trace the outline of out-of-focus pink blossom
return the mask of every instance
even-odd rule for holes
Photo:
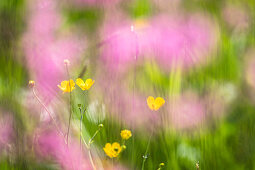
[[[207,119],[214,118],[221,118],[227,113],[226,109],[227,110],[232,102],[236,99],[237,95],[237,90],[235,85],[229,82],[225,82],[227,83],[221,83],[216,85],[214,84],[206,94],[203,98],[203,100],[206,106]]]
[[[57,10],[56,6],[55,1],[45,0],[39,0],[30,2],[30,19],[28,23],[28,28],[24,38],[23,44],[28,65],[31,75],[36,82],[36,85],[39,91],[42,95],[45,100],[49,101],[55,96],[58,89],[57,84],[63,80],[66,76],[66,72],[64,63],[64,59],[68,59],[71,61],[73,66],[81,54],[83,50],[84,43],[79,39],[75,37],[71,36],[63,36],[57,37],[56,34],[58,28],[60,24],[60,17]]]
[[[170,70],[172,66],[178,64],[185,68],[204,63],[208,60],[208,57],[216,45],[217,39],[217,33],[215,23],[212,22],[210,18],[198,15],[188,16],[190,17],[174,16],[169,16],[163,15],[145,21],[142,27],[135,27],[134,31],[131,31],[131,25],[136,24],[126,20],[116,23],[116,20],[107,22],[107,23],[103,31],[103,38],[104,42],[102,52],[102,58],[104,63],[106,63],[110,70],[115,70],[124,69],[131,64],[145,58],[149,59],[154,58],[159,64],[163,68],[168,71]],[[138,56],[135,55],[138,50]]]
[[[169,1],[161,0],[152,0],[153,4],[154,5],[159,8],[160,8],[161,11],[164,11],[169,13],[173,13],[179,10],[180,10],[181,2],[183,0],[173,0]]]
[[[11,117],[8,115],[2,115],[0,118],[0,151],[2,151],[12,140],[14,136],[12,135],[14,135],[13,132],[14,134],[13,127],[13,121],[12,117]]]
[[[246,67],[245,74],[246,80],[249,86],[253,88],[251,89],[255,89],[255,49],[251,49],[247,52],[246,56],[245,69]]]
[[[38,137],[36,145],[36,150],[39,155],[46,158],[51,157],[56,161],[57,161],[62,168],[66,170],[73,170],[71,169],[80,170],[91,170],[92,168],[88,159],[83,152],[85,152],[86,151],[82,151],[78,144],[73,141],[69,143],[68,148],[65,142],[63,137],[59,136],[59,134],[55,131],[48,130],[39,134],[38,133]]]
[[[240,5],[227,4],[223,9],[222,13],[223,17],[223,18],[230,28],[234,29],[234,30],[239,32],[240,31],[244,31],[249,28],[249,27],[251,23],[251,18],[248,9],[240,6]]]
[[[74,3],[75,5],[82,6],[80,5],[85,6],[100,6],[98,7],[103,6],[114,5],[120,1],[122,0],[68,0],[71,2],[69,3]]]
[[[199,127],[200,124],[201,126],[204,120],[205,120],[206,112],[205,106],[203,102],[194,94],[188,94],[188,93],[182,95],[175,99],[171,102],[169,102],[169,110],[171,122],[170,124],[175,128],[178,129],[187,129]]]
[[[28,25],[28,30],[30,34],[32,34],[38,38],[43,38],[43,39],[49,36],[52,36],[55,30],[59,27],[60,23],[60,18],[57,12],[56,8],[55,1],[48,1],[46,0],[45,2],[38,0],[34,1],[33,1],[31,5],[31,14],[30,19]]]
[[[48,41],[40,42],[40,40],[31,44],[32,41],[26,41],[25,51],[29,67],[33,77],[35,77],[36,85],[39,91],[45,99],[51,100],[55,96],[58,89],[57,86],[66,76],[66,72],[64,63],[64,59],[70,59],[71,61],[75,61],[75,59],[81,52],[81,43],[80,43],[74,39],[64,39],[62,40],[52,41]],[[30,39],[25,39],[28,40]]]
[[[214,23],[208,18],[198,15],[186,17],[171,17],[163,16],[157,17],[152,21],[150,34],[147,36],[151,35],[151,39],[150,44],[152,50],[152,54],[159,63],[164,69],[168,70],[174,65],[179,65],[185,68],[188,68],[192,66],[199,65],[206,62],[210,53],[216,44],[217,36]]]
[[[138,38],[138,33],[131,30],[132,23],[130,21],[124,20],[116,22],[116,20],[108,20],[104,26],[103,35],[102,56],[102,60],[109,71],[119,71],[124,70],[131,64],[133,64],[141,57],[137,58],[136,54],[137,56],[139,52],[138,45],[140,44]]]

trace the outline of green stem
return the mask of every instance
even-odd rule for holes
[[[145,155],[144,153],[143,157],[142,170],[144,170],[144,168],[145,162],[148,157],[147,156],[148,152],[151,139],[153,132],[152,130],[152,132],[149,139],[146,150]]]
[[[82,131],[82,123],[83,115],[81,109],[82,108],[79,108],[81,116],[80,123],[80,148],[82,151],[82,144],[81,146],[82,141],[81,137]]]
[[[98,129],[94,134],[90,140],[89,141],[88,147],[89,146],[90,148],[91,142],[92,144],[93,140],[97,134],[101,129]]]

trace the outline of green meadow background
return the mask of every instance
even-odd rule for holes
[[[173,77],[166,75],[155,68],[144,69],[143,78],[141,83],[149,84],[157,78],[158,82],[155,86],[167,92],[171,91],[172,88],[180,88],[191,87],[200,93],[204,92],[208,86],[227,82],[233,84],[236,88],[237,96],[220,120],[210,123],[204,128],[199,129],[192,132],[181,132],[169,130],[159,130],[152,139],[148,152],[148,157],[145,163],[145,169],[152,170],[157,168],[162,161],[166,164],[163,169],[174,170],[189,170],[196,169],[195,163],[199,162],[200,170],[251,170],[255,169],[255,104],[251,97],[252,94],[245,80],[245,66],[244,56],[249,48],[253,48],[255,41],[255,0],[226,1],[222,0],[183,0],[182,3],[183,8],[188,11],[203,11],[211,14],[219,23],[220,35],[217,53],[214,54],[216,58],[205,67],[195,69],[187,74]],[[29,75],[24,56],[21,39],[23,34],[26,29],[26,0],[0,0],[0,108],[14,114],[15,120],[15,133],[16,137],[15,144],[15,149],[12,153],[12,155],[0,157],[0,170],[52,170],[56,168],[52,163],[45,161],[39,161],[34,157],[32,153],[27,153],[25,136],[28,132],[28,127],[27,116],[20,101],[20,97],[23,90],[28,88]],[[77,9],[73,7],[65,7],[62,11],[65,22],[64,27],[72,27],[73,25],[83,28],[92,38],[94,29],[98,29],[98,24],[102,21],[103,15],[103,9],[95,7]],[[233,35],[222,18],[220,12],[225,3],[234,3],[238,5],[243,5],[249,8],[252,19],[248,31],[240,33],[237,37]],[[139,130],[134,130],[132,138],[126,142],[127,148],[123,153],[118,161],[119,161],[130,169],[141,169],[144,154],[147,146],[149,135],[142,135]],[[124,125],[110,118],[103,120],[104,127],[101,131],[95,138],[93,145],[99,149],[103,148],[106,142],[111,141],[119,140],[119,134]],[[128,3],[124,8],[134,19],[143,16],[148,16],[153,15],[155,9],[149,0],[135,0]],[[90,135],[93,135],[97,129],[97,125],[93,124],[85,116],[83,123]],[[73,108],[75,116],[79,116],[78,107],[74,104]],[[181,84],[176,82],[181,78]],[[175,81],[170,81],[171,77]]]

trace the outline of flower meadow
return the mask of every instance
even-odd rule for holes
[[[255,170],[255,18],[255,0],[249,0],[122,0],[0,0],[0,170],[208,170]]]

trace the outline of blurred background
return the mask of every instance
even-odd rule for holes
[[[240,170],[255,169],[255,38],[255,0],[130,0],[0,0],[0,170],[17,170],[93,169],[90,158],[91,154],[96,168],[110,170],[141,169],[145,159],[144,170],[158,169],[160,163],[166,164],[161,169],[188,170],[196,169],[209,170]],[[120,132],[123,128],[131,130],[133,136],[125,142],[126,148],[118,158],[108,158],[103,149],[106,143],[121,142]],[[96,81],[89,91],[83,91],[77,85],[71,94],[62,92],[57,85],[70,78],[74,80],[91,78]],[[161,97],[165,99],[165,104],[156,112],[149,109],[146,102],[148,96]],[[70,143],[67,150],[64,141],[57,131],[56,124],[65,136],[68,129],[69,113],[70,108],[72,112],[70,132]],[[105,125],[94,138],[91,148],[80,147],[80,130],[85,141],[89,141],[97,130],[99,124]],[[35,87],[29,88],[28,81],[35,80]],[[65,58],[69,60],[68,69],[64,63]],[[79,111],[85,108],[84,115]],[[54,119],[48,115],[49,111]]]

